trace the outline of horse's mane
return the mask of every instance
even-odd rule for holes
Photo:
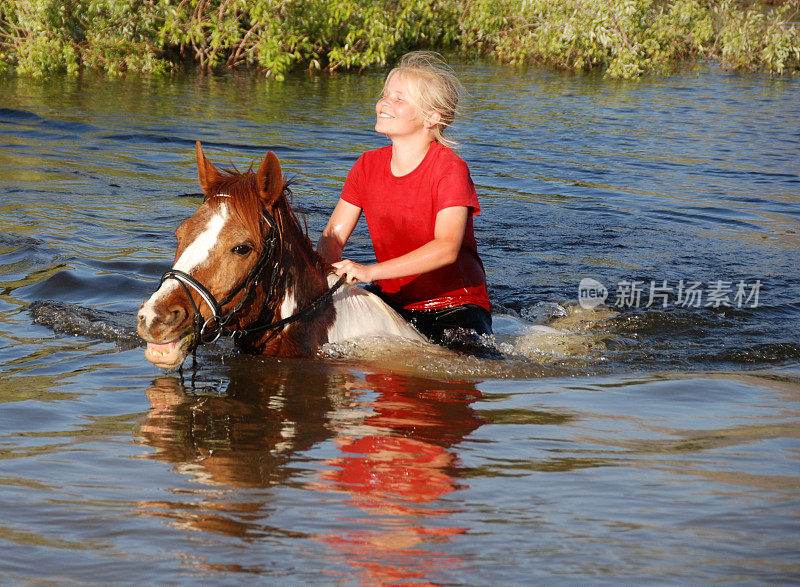
[[[243,174],[235,169],[223,169],[219,171],[219,179],[208,187],[211,194],[205,199],[213,208],[217,208],[224,202],[228,203],[230,211],[235,217],[248,231],[254,239],[258,239],[257,245],[262,245],[267,235],[268,226],[263,213],[264,206],[259,194],[256,174],[251,168]],[[291,178],[284,181],[281,193],[272,205],[272,215],[276,222],[284,243],[289,246],[293,241],[300,245],[300,251],[295,250],[291,253],[305,253],[307,263],[322,266],[326,264],[316,252],[308,234],[308,227],[304,217],[302,224],[289,202],[292,195],[291,187],[295,182]],[[287,239],[290,234],[295,239]]]

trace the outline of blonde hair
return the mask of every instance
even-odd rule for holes
[[[387,76],[384,86],[395,76],[400,75],[412,82],[410,85],[412,102],[422,115],[423,119],[427,121],[434,112],[440,114],[440,119],[431,129],[437,142],[449,147],[455,147],[458,143],[450,138],[444,136],[444,132],[454,121],[456,114],[460,112],[458,106],[465,93],[464,88],[452,69],[440,54],[429,51],[414,51],[404,55]]]

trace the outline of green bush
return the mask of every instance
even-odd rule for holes
[[[45,75],[55,72],[75,73],[86,68],[117,74],[132,72],[166,73],[185,62],[198,64],[204,71],[240,67],[256,68],[280,80],[292,69],[304,68],[314,71],[358,70],[384,66],[409,49],[424,48],[493,56],[510,63],[531,62],[573,71],[603,69],[610,78],[633,78],[644,74],[669,72],[685,60],[710,59],[727,68],[764,71],[774,74],[800,70],[800,28],[796,22],[799,7],[796,2],[748,2],[725,0],[205,0],[0,0],[0,68],[14,68],[22,74]]]
[[[606,69],[608,77],[633,78],[645,73],[669,71],[687,59],[716,59],[726,68],[761,70],[776,74],[800,68],[800,27],[790,21],[798,15],[798,7],[790,4],[773,8],[765,5],[743,6],[732,1],[676,0],[661,3],[650,0],[566,0],[562,2],[547,0],[476,0],[468,4],[461,21],[461,34],[466,46],[478,46],[485,52],[511,62],[531,61],[569,70]]]
[[[450,1],[410,0],[402,2],[388,2],[381,0],[300,0],[291,1],[259,0],[248,2],[240,1],[206,2],[200,10],[197,2],[185,2],[176,7],[168,6],[159,33],[162,44],[166,46],[178,46],[184,54],[187,49],[202,68],[250,66],[264,69],[268,74],[280,79],[292,68],[303,67],[312,70],[362,69],[366,67],[383,66],[401,51],[421,46],[447,47],[453,40],[448,36],[455,28],[455,18],[450,12]]]
[[[163,52],[161,46],[154,42],[158,26],[158,10],[154,4],[135,0],[74,0],[67,2],[52,0],[0,0],[0,59],[15,66],[21,74],[44,75],[54,72],[76,73],[83,67],[104,70],[112,74],[130,70],[144,72],[166,72],[171,66],[161,56]]]

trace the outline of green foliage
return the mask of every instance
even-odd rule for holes
[[[104,70],[111,74],[121,73],[128,70],[150,72],[163,72],[169,70],[169,64],[160,57],[161,48],[153,43],[153,31],[157,24],[157,11],[154,4],[137,0],[73,0],[69,2],[54,0],[0,0],[0,57],[6,62],[14,63],[18,72],[33,75],[45,75],[55,72],[77,73],[82,66]]]
[[[718,41],[722,47],[721,54],[722,61],[726,66],[737,69],[764,70],[779,74],[788,69],[797,69],[800,58],[800,23],[795,22],[793,26],[788,25],[789,19],[797,17],[800,6],[796,5],[792,11],[788,5],[783,9],[774,9],[766,12],[750,9],[744,11],[736,10],[731,0],[725,0],[715,9],[722,24],[718,34]]]
[[[797,17],[800,6],[787,3],[775,8],[760,4],[748,7],[729,0],[677,0],[656,2],[652,0],[527,0],[474,0],[469,3],[460,23],[465,46],[479,46],[483,52],[494,54],[503,60],[513,62],[533,61],[568,70],[585,70],[604,67],[608,76],[618,78],[633,78],[649,72],[664,73],[686,59],[712,59],[731,69],[765,70],[777,74],[800,68],[800,27],[791,20]]]
[[[182,51],[189,49],[202,68],[214,68],[220,65],[231,67],[246,65],[264,68],[268,74],[280,79],[293,67],[300,66],[313,70],[361,69],[372,66],[381,66],[407,48],[429,45],[439,47],[453,43],[449,35],[455,28],[455,17],[450,15],[450,2],[423,0],[407,0],[403,2],[387,2],[383,0],[311,0],[201,1],[195,0],[168,7],[160,34],[164,44],[178,45]]]
[[[237,67],[257,68],[280,80],[292,69],[303,68],[314,71],[383,67],[409,49],[426,48],[492,55],[511,63],[533,62],[568,70],[604,69],[609,77],[632,78],[645,74],[667,72],[686,59],[711,59],[731,69],[761,70],[774,74],[800,70],[800,27],[797,23],[799,6],[796,2],[729,0],[69,0],[0,0],[0,69],[12,67],[22,74],[45,75],[54,72],[76,73],[84,67],[116,74],[127,72],[170,72],[182,60],[196,62],[204,71]]]

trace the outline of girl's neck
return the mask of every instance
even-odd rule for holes
[[[392,154],[390,166],[392,174],[399,177],[409,174],[416,169],[423,160],[429,149],[433,140],[426,137],[425,140],[406,141],[398,140],[392,140]]]

